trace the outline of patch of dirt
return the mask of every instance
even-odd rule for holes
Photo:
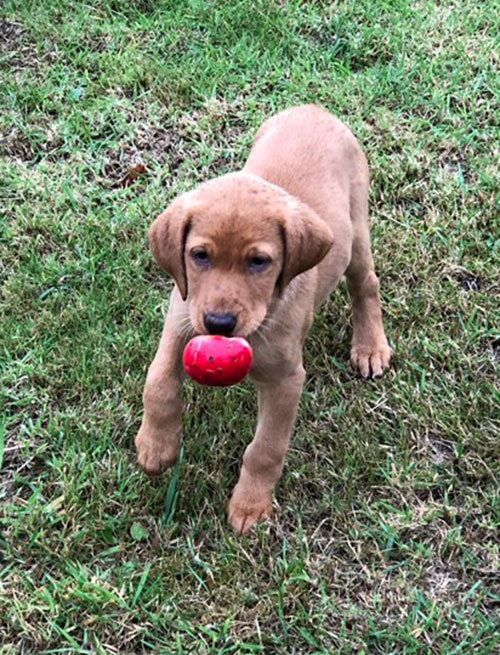
[[[12,128],[9,133],[0,133],[0,148],[10,159],[33,164],[43,158],[48,157],[54,160],[67,159],[70,154],[58,150],[63,142],[58,132],[57,127],[44,121],[45,124],[40,124],[40,129],[44,131],[44,138],[38,138],[33,142],[24,132],[21,128],[17,127]]]
[[[458,269],[453,273],[453,278],[460,286],[464,291],[477,291],[481,290],[482,285],[482,281],[474,273],[470,272],[465,269]]]
[[[3,52],[11,52],[18,48],[22,43],[26,32],[22,25],[4,18],[0,18],[0,50]]]
[[[16,72],[29,68],[37,69],[41,66],[42,60],[38,53],[36,46],[29,41],[28,34],[24,27],[19,23],[4,18],[0,18],[0,55],[4,61],[0,65],[0,69],[5,68],[11,75]]]
[[[113,148],[108,151],[105,164],[102,171],[103,176],[109,181],[111,187],[119,187],[130,171],[138,167],[144,167],[144,171],[148,169],[148,162],[154,162],[158,164],[168,164],[170,170],[175,171],[183,162],[186,156],[182,149],[179,131],[173,124],[169,124],[162,128],[153,128],[150,132],[147,125],[141,125],[136,134],[134,140]]]
[[[432,462],[437,465],[441,465],[454,462],[455,456],[455,445],[450,441],[445,439],[438,434],[430,432],[428,436],[431,452],[430,454]]]

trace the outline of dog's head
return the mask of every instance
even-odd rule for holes
[[[174,278],[182,297],[188,304],[191,323],[196,333],[206,333],[247,336],[256,330],[262,322],[274,297],[281,294],[294,277],[318,264],[330,249],[333,239],[331,231],[312,209],[281,189],[255,176],[237,172],[203,184],[197,189],[179,196],[153,223],[148,234],[150,246],[157,261]]]

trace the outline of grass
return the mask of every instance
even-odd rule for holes
[[[243,653],[403,655],[490,655],[499,646],[498,436],[499,285],[498,156],[498,14],[493,3],[366,0],[330,3],[268,0],[161,1],[91,0],[7,0],[0,10],[1,132],[0,297],[0,437],[1,485],[0,654],[96,653],[215,654]],[[382,286],[386,326],[397,355],[390,373],[375,383],[362,381],[348,370],[349,308],[343,285],[321,311],[306,345],[307,384],[285,472],[276,492],[277,515],[248,538],[235,538],[226,526],[225,502],[236,480],[241,456],[254,428],[255,396],[250,384],[224,391],[187,387],[183,455],[174,472],[152,483],[136,467],[133,440],[139,425],[144,374],[157,345],[170,284],[153,263],[145,243],[146,226],[177,193],[243,164],[256,128],[274,110],[309,101],[322,103],[345,120],[361,140],[372,169],[373,242]],[[147,172],[125,189],[120,182],[138,162]]]

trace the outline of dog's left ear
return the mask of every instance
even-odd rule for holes
[[[185,246],[191,223],[190,210],[193,204],[190,193],[186,193],[176,199],[157,217],[148,230],[148,240],[152,253],[161,267],[174,278],[183,300],[186,300],[188,291],[185,261]]]
[[[328,225],[320,219],[316,212],[306,204],[295,200],[286,214],[279,219],[280,230],[283,243],[283,267],[278,282],[278,289],[281,294],[290,281],[295,277],[318,264],[326,255],[332,246],[334,240],[332,232]]]

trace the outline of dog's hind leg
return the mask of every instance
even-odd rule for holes
[[[379,282],[374,270],[374,265],[370,243],[368,209],[368,183],[361,182],[355,186],[355,193],[351,193],[350,211],[353,233],[351,260],[346,272],[347,287],[352,301],[353,311],[353,332],[351,352],[351,363],[354,368],[358,369],[363,377],[378,377],[389,364],[391,352],[384,330],[379,291]]]

